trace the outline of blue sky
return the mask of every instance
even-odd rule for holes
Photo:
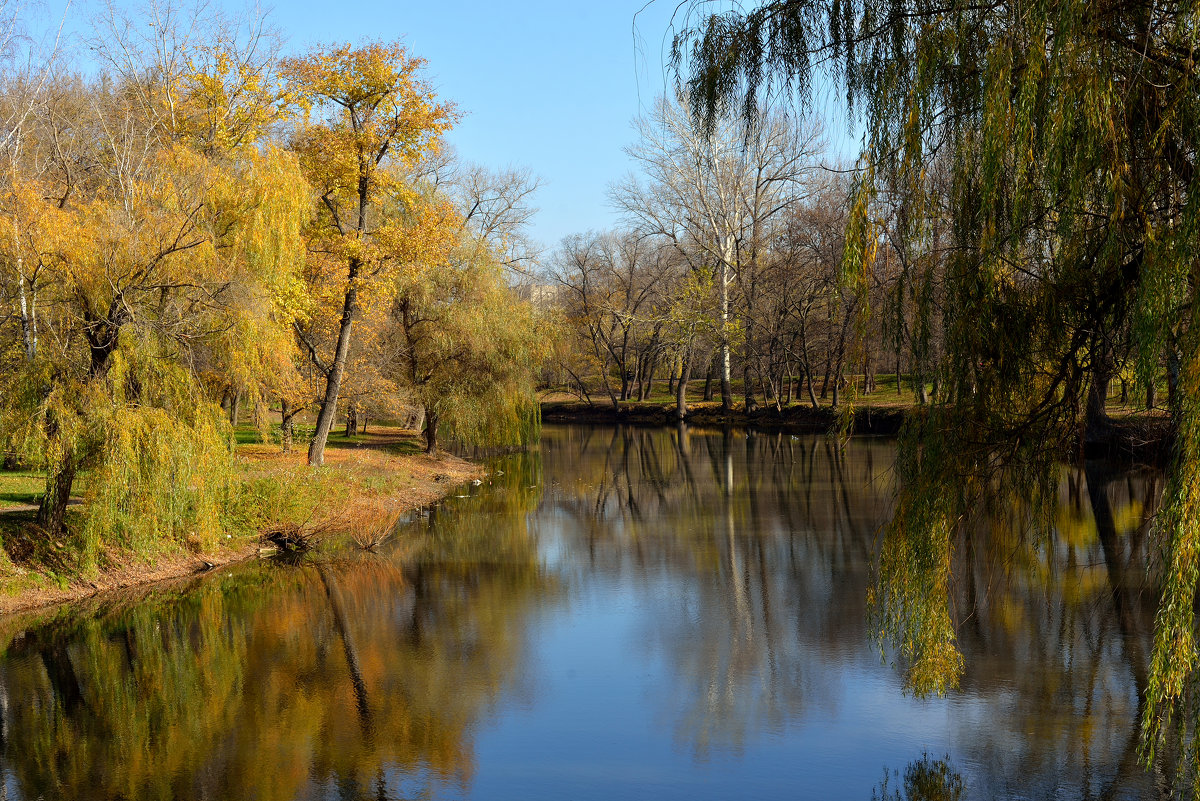
[[[576,231],[611,227],[616,221],[605,200],[607,185],[630,169],[622,148],[632,139],[631,120],[669,85],[660,57],[669,44],[665,39],[674,2],[656,2],[638,18],[635,42],[634,18],[642,2],[542,2],[510,3],[450,2],[433,4],[399,3],[393,24],[397,34],[402,32],[413,51],[429,59],[429,70],[446,96],[454,99],[467,114],[450,138],[464,157],[496,167],[511,163],[530,167],[544,181],[537,200],[540,209],[533,234],[546,245],[554,245],[562,236]]]
[[[670,25],[678,0],[611,0],[587,3],[544,0],[504,3],[464,0],[371,2],[367,0],[300,0],[269,5],[271,21],[285,36],[292,52],[317,44],[402,39],[414,54],[428,59],[428,76],[443,97],[454,101],[466,115],[449,137],[463,158],[497,168],[511,165],[528,167],[542,179],[532,236],[552,249],[567,233],[613,227],[619,221],[607,203],[607,187],[633,167],[621,149],[633,140],[631,121],[671,84],[662,64],[670,47]],[[72,0],[70,14],[76,25],[101,9],[99,0]],[[45,13],[60,16],[65,0],[47,0]],[[230,12],[247,8],[240,0],[215,0]],[[856,152],[843,135],[833,136],[846,156]]]
[[[413,52],[427,59],[429,73],[442,95],[455,101],[466,115],[449,137],[462,157],[494,167],[525,165],[542,179],[533,236],[551,248],[568,233],[612,227],[617,221],[606,200],[607,185],[630,170],[622,148],[632,140],[631,120],[669,85],[661,64],[669,45],[668,25],[676,3],[660,0],[638,14],[645,0],[611,0],[593,3],[552,1],[496,3],[461,0],[383,3],[343,0],[336,19],[330,18],[328,2],[297,2],[277,5],[273,17],[297,47],[327,41],[403,37]]]

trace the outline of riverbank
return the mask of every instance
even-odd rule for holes
[[[748,413],[743,404],[737,404],[728,412],[724,412],[719,401],[690,403],[684,421],[688,426],[705,427],[730,426],[765,431],[778,431],[788,433],[825,433],[838,430],[844,425],[843,413],[828,406],[818,407],[791,405],[778,412],[772,407],[760,408]],[[610,404],[590,404],[579,401],[544,401],[541,406],[543,423],[564,423],[621,424],[651,426],[675,426],[677,422],[675,405],[668,402],[626,402],[615,408]],[[850,422],[850,434],[897,435],[903,423],[907,408],[898,406],[855,407]]]
[[[690,403],[683,423],[700,428],[734,427],[763,432],[826,434],[839,432],[852,435],[897,436],[909,415],[922,407],[915,404],[892,403],[876,404],[856,404],[852,409],[796,404],[777,410],[772,406],[761,407],[748,413],[743,404],[737,402],[729,412],[723,410],[719,401]],[[1161,465],[1169,453],[1171,432],[1169,419],[1164,412],[1111,409],[1103,440],[1086,442],[1072,454],[1063,454],[1063,460],[1074,461],[1081,453],[1090,458],[1109,458]],[[678,424],[675,403],[667,401],[622,402],[615,408],[609,403],[592,403],[554,399],[541,402],[542,422],[605,425],[674,426]]]
[[[82,575],[74,567],[68,543],[54,541],[32,526],[35,508],[28,504],[11,504],[0,510],[0,534],[4,552],[0,556],[0,616],[87,598],[97,594],[185,577],[259,555],[263,531],[278,526],[293,526],[330,536],[376,530],[387,526],[404,513],[440,500],[456,487],[485,473],[480,466],[445,453],[432,458],[424,453],[418,433],[379,426],[353,438],[331,437],[323,468],[308,469],[303,445],[284,453],[278,445],[244,444],[237,446],[237,472],[244,503],[219,547],[194,551],[182,543],[164,543],[154,554],[135,554],[107,548],[98,574]]]

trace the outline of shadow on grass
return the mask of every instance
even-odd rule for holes
[[[331,434],[326,446],[331,449],[346,449],[367,448],[399,456],[407,456],[416,455],[424,452],[424,444],[421,438],[410,433],[402,433],[395,431],[389,431],[385,433],[370,433],[347,437],[340,434]]]
[[[36,511],[20,511],[0,515],[0,543],[11,562],[17,566],[52,576],[65,577],[78,575],[81,568],[80,558],[84,551],[83,544],[74,533],[79,528],[68,514],[68,530],[60,536],[52,536],[36,524]]]
[[[41,491],[34,492],[6,491],[0,490],[0,511],[7,505],[14,505],[37,504],[41,496]]]

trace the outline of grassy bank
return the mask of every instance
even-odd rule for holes
[[[278,445],[262,445],[248,431],[238,430],[234,490],[238,496],[225,521],[226,534],[215,548],[199,548],[194,541],[167,538],[137,552],[109,544],[104,548],[98,572],[83,570],[70,530],[78,528],[82,506],[74,505],[68,513],[68,534],[51,538],[34,526],[37,499],[44,486],[44,478],[31,472],[0,472],[0,536],[4,545],[0,560],[0,615],[85,597],[102,591],[148,583],[197,572],[258,554],[263,530],[287,525],[334,536],[344,532],[374,533],[390,525],[403,512],[436,501],[458,485],[483,473],[478,466],[452,456],[429,457],[421,451],[419,435],[399,429],[376,427],[368,435],[330,438],[325,467],[308,469],[303,445],[285,454]]]

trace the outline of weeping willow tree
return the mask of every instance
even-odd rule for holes
[[[427,452],[436,453],[440,434],[464,445],[499,446],[527,444],[536,440],[540,426],[540,409],[536,396],[537,372],[553,339],[528,302],[521,301],[505,281],[503,268],[488,249],[465,245],[454,250],[443,263],[414,263],[398,277],[395,299],[388,324],[387,348],[389,368],[398,386],[424,413]]]
[[[6,454],[48,473],[36,522],[57,538],[67,530],[66,511],[79,475],[87,473],[81,524],[74,526],[85,572],[96,568],[111,545],[144,553],[168,542],[200,549],[213,546],[230,499],[231,437],[205,381],[206,371],[268,371],[273,343],[289,342],[304,253],[298,231],[311,206],[295,157],[261,142],[266,128],[283,118],[286,102],[251,43],[214,33],[203,45],[174,36],[202,23],[159,19],[156,31],[179,48],[166,53],[131,24],[118,26],[96,48],[113,66],[93,80],[71,78],[49,83],[43,105],[13,136],[18,144],[6,152],[0,195],[0,257],[6,289],[14,283],[27,293],[18,328],[27,347],[5,349],[0,366],[8,389],[0,399],[0,423]]]
[[[866,132],[844,257],[845,279],[858,288],[869,284],[884,225],[890,230],[909,284],[936,305],[921,312],[942,330],[944,356],[930,366],[937,390],[932,403],[909,423],[898,508],[881,557],[880,623],[909,665],[909,680],[918,691],[952,687],[961,669],[946,594],[953,531],[982,493],[1007,487],[1031,495],[1048,495],[1053,461],[1112,434],[1103,404],[1120,355],[1128,351],[1139,376],[1151,387],[1165,372],[1174,447],[1164,505],[1156,523],[1167,563],[1149,682],[1144,699],[1143,758],[1152,762],[1171,731],[1180,732],[1183,758],[1197,777],[1200,663],[1194,611],[1200,564],[1200,331],[1195,294],[1200,280],[1200,196],[1196,165],[1200,140],[1200,93],[1196,84],[1200,4],[1193,1],[933,2],[929,0],[773,0],[746,10],[711,13],[707,2],[691,2],[672,51],[690,99],[710,125],[725,113],[754,114],[764,96],[782,88],[808,103],[827,83],[840,88]]]
[[[378,330],[381,372],[408,406],[417,408],[423,417],[427,453],[436,453],[442,436],[464,446],[493,447],[518,446],[535,442],[540,432],[540,407],[536,395],[539,372],[555,343],[558,331],[551,320],[518,294],[508,280],[517,270],[529,216],[524,203],[532,189],[526,179],[512,174],[492,174],[479,167],[460,164],[450,151],[393,178],[406,189],[391,202],[381,205],[382,218],[395,234],[378,241],[397,265],[383,303],[375,304],[382,314],[370,324]]]
[[[201,362],[263,366],[261,347],[269,345],[273,329],[287,342],[286,313],[272,284],[278,270],[289,270],[288,248],[277,249],[268,206],[300,213],[307,201],[292,194],[298,173],[289,157],[279,153],[243,170],[214,169],[185,155],[183,167],[167,156],[169,177],[156,172],[156,190],[136,182],[132,216],[114,226],[112,207],[95,202],[72,212],[63,230],[69,238],[42,272],[41,344],[33,358],[13,363],[8,377],[16,391],[5,394],[5,433],[11,449],[49,473],[37,520],[49,532],[60,532],[77,474],[89,470],[82,529],[85,563],[94,566],[101,535],[144,552],[152,541],[173,538],[198,548],[214,545],[232,461],[230,434],[198,368]],[[198,196],[189,201],[213,216],[180,212],[176,206],[184,179]],[[245,342],[226,336],[232,330],[250,336]]]

